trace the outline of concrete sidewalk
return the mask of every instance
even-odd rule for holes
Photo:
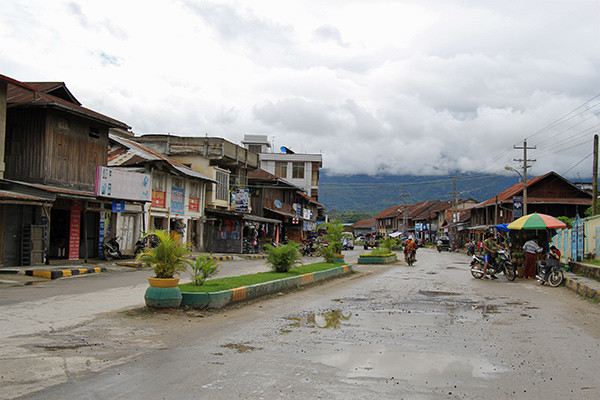
[[[565,286],[570,289],[576,292],[585,298],[591,299],[596,301],[600,301],[600,283],[597,279],[600,274],[600,267],[595,265],[582,262],[570,262],[571,272],[565,272]]]

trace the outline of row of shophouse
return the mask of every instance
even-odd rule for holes
[[[393,206],[382,211],[371,220],[358,221],[355,225],[355,232],[363,234],[370,232],[380,235],[388,235],[394,232],[402,232],[406,235],[411,234],[425,241],[430,241],[437,237],[448,236],[460,246],[470,240],[480,240],[483,234],[491,231],[495,225],[509,223],[522,215],[522,203],[523,183],[518,183],[482,203],[470,198],[447,201],[431,200],[412,204]],[[571,218],[584,215],[586,209],[592,205],[592,194],[552,171],[527,181],[527,213],[537,212],[557,217],[564,216]]]
[[[83,107],[63,82],[37,82],[25,83],[0,75],[0,253],[0,266],[29,265],[47,262],[52,259],[84,259],[100,257],[102,241],[117,235],[123,253],[132,254],[136,242],[146,232],[157,229],[179,232],[195,251],[235,253],[261,249],[263,244],[288,239],[301,240],[316,229],[318,217],[323,215],[323,206],[301,186],[262,169],[259,153],[219,137],[181,137],[170,135],[134,135],[127,124]],[[318,173],[321,163],[319,155],[306,169]],[[300,161],[289,161],[290,169]]]

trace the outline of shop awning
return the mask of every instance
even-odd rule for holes
[[[276,219],[272,219],[249,214],[243,216],[243,219],[246,220],[264,223],[269,223],[280,224],[283,222],[281,221]]]

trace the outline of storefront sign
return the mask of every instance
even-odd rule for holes
[[[166,208],[166,194],[165,192],[157,191],[152,191],[152,207],[165,208]]]
[[[249,212],[249,190],[237,189],[235,192],[235,211],[238,212]]]
[[[99,227],[99,239],[98,248],[99,254],[102,254],[102,244],[107,233],[110,232],[110,212],[100,212]]]
[[[116,168],[111,168],[98,166],[97,169],[95,193],[97,196],[138,201],[151,201],[151,177],[149,174],[126,171]]]
[[[199,211],[199,199],[190,197],[189,200],[189,210],[192,211]]]
[[[184,203],[184,191],[182,188],[178,188],[173,186],[171,189],[171,212],[175,214],[185,214]]]
[[[523,200],[521,196],[514,196],[513,199],[513,219],[517,219],[523,216]]]
[[[121,213],[125,211],[125,203],[124,201],[118,202],[120,201],[113,201],[112,206],[112,212],[119,213]]]
[[[73,202],[71,206],[70,215],[70,223],[69,246],[69,260],[78,260],[79,258],[80,227],[81,223],[81,204],[78,202]]]

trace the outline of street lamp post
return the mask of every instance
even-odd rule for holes
[[[527,184],[526,177],[523,176],[519,171],[514,168],[509,166],[505,166],[505,169],[511,171],[515,172],[520,176],[523,181],[523,216],[527,215]]]

